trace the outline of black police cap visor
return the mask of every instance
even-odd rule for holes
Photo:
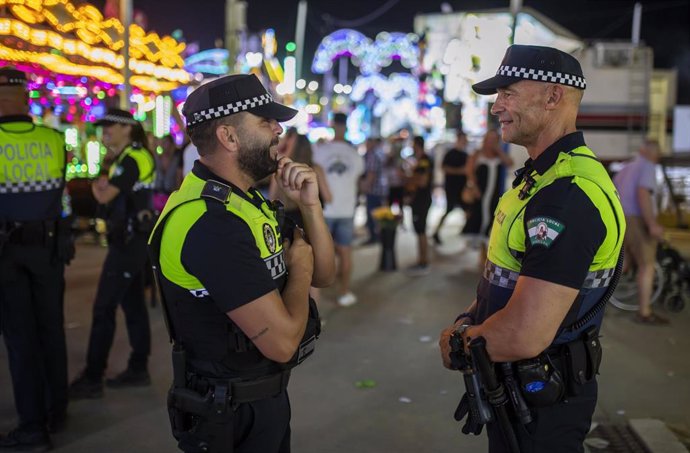
[[[109,109],[104,117],[100,119],[93,124],[96,126],[109,126],[114,124],[137,125],[138,123],[133,117],[131,113],[127,111],[118,109]]]
[[[219,114],[198,122],[195,115],[213,110],[220,110],[232,105],[236,105],[241,102],[268,96],[266,89],[254,74],[237,74],[220,78],[201,86],[191,93],[185,103],[183,111],[189,128],[208,121],[244,111],[250,112],[258,116],[284,122],[293,118],[299,111],[273,101],[267,102],[260,105],[249,106],[234,111],[228,108]]]
[[[530,80],[562,84],[585,90],[586,84],[580,64],[576,58],[571,55],[557,49],[548,47],[525,45],[513,45],[508,48],[495,76],[471,86],[476,93],[483,95],[495,94],[498,88],[503,88],[523,80]]]
[[[19,70],[12,68],[6,68],[0,68],[0,86],[25,86],[27,82],[26,74]]]

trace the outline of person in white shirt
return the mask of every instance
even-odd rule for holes
[[[324,217],[333,237],[339,262],[338,277],[338,304],[342,306],[349,306],[357,302],[357,298],[350,289],[350,281],[352,266],[352,243],[354,235],[354,217],[357,200],[357,183],[364,170],[364,161],[355,148],[345,140],[347,115],[343,113],[334,113],[332,121],[332,126],[334,130],[334,139],[317,147],[314,153],[314,161],[324,169],[328,185],[331,189],[332,201],[324,206]]]
[[[199,158],[199,154],[197,149],[195,145],[190,141],[184,149],[183,152],[183,158],[182,177],[186,176],[192,169],[194,166],[194,162]]]

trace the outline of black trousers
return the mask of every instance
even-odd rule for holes
[[[64,302],[64,265],[56,260],[52,246],[26,245],[6,243],[0,257],[0,316],[2,331],[7,349],[15,402],[20,425],[29,429],[44,430],[49,415],[60,415],[65,412],[68,400],[67,385],[67,360],[63,310]]]
[[[181,441],[178,446],[182,450],[187,453],[196,453],[202,451],[197,447],[200,441],[210,446],[208,453],[290,453],[290,440],[291,436],[290,425],[291,412],[287,390],[274,397],[239,405],[232,416],[232,429],[226,425],[200,420],[187,437],[187,443]],[[232,440],[228,439],[228,433],[233,433]],[[230,442],[234,444],[230,449]],[[228,447],[222,448],[225,443]]]
[[[526,425],[513,424],[520,446],[521,453],[584,453],[583,443],[586,435],[589,431],[597,399],[597,382],[595,380],[581,387],[581,393],[574,397],[568,397],[565,401],[549,407],[533,409],[532,413],[533,421]],[[509,451],[503,440],[499,427],[494,422],[487,426],[489,442],[489,453],[508,453]]]
[[[132,348],[129,360],[129,368],[138,371],[146,370],[151,344],[150,327],[144,292],[144,268],[147,256],[146,245],[147,237],[143,234],[137,234],[124,245],[111,244],[104,263],[93,308],[93,317],[87,355],[86,375],[93,379],[100,379],[104,374],[114,337],[116,324],[116,310],[119,304],[124,312],[129,341]]]

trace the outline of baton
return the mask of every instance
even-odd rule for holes
[[[494,409],[497,421],[501,432],[510,452],[511,453],[520,453],[519,445],[512,425],[509,419],[506,407],[508,400],[505,389],[502,383],[498,381],[493,365],[490,361],[486,348],[486,341],[482,336],[474,339],[470,342],[469,347],[473,362],[479,371],[486,394],[491,405]]]

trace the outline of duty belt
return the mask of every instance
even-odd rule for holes
[[[190,377],[190,387],[199,393],[204,394],[210,390],[215,390],[222,387],[228,389],[227,399],[229,403],[236,404],[246,403],[276,396],[286,389],[290,378],[290,369],[283,372],[249,381],[237,381],[230,379],[213,378],[201,376],[194,374]]]

